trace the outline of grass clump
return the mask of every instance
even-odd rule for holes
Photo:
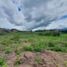
[[[12,52],[12,49],[10,47],[6,47],[4,50],[5,54],[8,54]]]
[[[5,63],[5,59],[2,57],[0,57],[0,67],[7,67],[7,64]]]
[[[5,61],[4,58],[0,57],[0,66],[4,65]]]
[[[24,63],[23,60],[17,57],[17,58],[14,64],[16,66]]]
[[[21,63],[21,61],[20,60],[16,60],[15,63],[15,65],[20,65]]]
[[[38,64],[40,64],[42,61],[41,57],[37,55],[35,58],[35,62]]]
[[[16,55],[20,55],[23,51],[23,48],[19,48],[21,49],[16,49],[15,51]]]
[[[26,51],[32,51],[39,52],[44,49],[45,49],[46,45],[45,47],[45,44],[37,43],[38,44],[33,44],[25,46],[22,48]]]
[[[64,63],[65,67],[67,67],[67,61],[64,61]]]
[[[33,51],[34,50],[33,46],[29,45],[25,46],[23,48],[24,51]]]
[[[46,50],[51,50],[59,52],[67,52],[67,48],[66,50],[67,47],[63,46],[58,43],[50,42],[46,43],[38,43],[25,46],[22,48],[26,51],[30,51],[41,52],[43,50],[48,49]]]

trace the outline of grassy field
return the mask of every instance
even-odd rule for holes
[[[0,35],[0,52],[1,50],[6,52],[6,53],[10,52],[14,50],[21,50],[34,51],[39,52],[39,51],[47,49],[48,50],[59,51],[63,52],[67,52],[67,34],[65,33],[63,33],[59,36],[48,35],[50,36],[46,35],[43,34],[42,36],[40,32],[11,32],[9,33],[5,33],[2,35]]]
[[[41,32],[10,32],[8,33],[0,33],[0,58],[1,56],[0,61],[0,65],[4,65],[2,67],[7,67],[6,64],[3,63],[5,62],[4,59],[2,57],[5,55],[3,54],[8,54],[14,52],[17,54],[15,55],[19,55],[25,51],[40,52],[46,50],[50,50],[54,51],[59,52],[67,53],[67,33],[60,33],[62,34],[58,36],[50,35],[45,35],[44,33],[46,32],[43,32],[43,35]]]
[[[20,51],[24,51],[22,50],[26,51],[24,50],[29,51],[34,51],[39,52],[46,49],[48,50],[59,51],[63,52],[67,52],[67,34],[65,33],[61,33],[61,35],[60,36],[56,36],[50,35],[41,34],[41,32],[11,32],[9,33],[4,33],[0,35],[0,51],[5,51],[5,53],[8,53],[13,51],[13,50],[17,51],[15,50]]]

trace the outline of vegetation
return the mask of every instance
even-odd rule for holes
[[[5,54],[9,54],[15,52],[17,56],[18,55],[19,55],[25,51],[40,52],[44,50],[50,50],[60,52],[67,52],[67,33],[63,31],[59,31],[55,30],[56,31],[44,31],[30,32],[20,32],[18,31],[14,32],[16,31],[12,32],[0,32],[0,53],[3,53],[1,54],[0,55],[1,56]],[[0,57],[0,67],[7,67],[7,66],[3,57]],[[40,63],[41,59],[40,57],[37,57],[35,58],[36,62]],[[14,64],[18,65],[22,63],[20,60],[16,60],[16,63]],[[66,66],[67,64],[66,65],[67,62],[65,62],[65,64]]]
[[[35,62],[38,64],[40,64],[42,61],[42,59],[38,54],[35,58]]]
[[[7,67],[6,62],[5,64],[5,59],[2,57],[0,57],[0,67]]]
[[[39,32],[41,31],[35,32],[17,32],[19,31],[15,32],[9,32],[4,34],[3,32],[4,35],[0,35],[0,51],[2,51],[6,53],[7,54],[12,52],[15,51],[17,55],[18,54],[21,53],[23,51],[34,51],[39,52],[46,49],[48,50],[59,51],[63,52],[67,52],[67,33],[65,33],[55,30],[57,31],[45,31]]]
[[[22,60],[18,59],[16,59],[15,64],[15,65],[19,65],[23,63]]]
[[[48,36],[60,36],[61,34],[61,32],[57,30],[49,30],[51,31],[47,30],[49,31],[43,31],[39,32],[39,35]],[[42,32],[43,32],[43,33],[42,34]]]

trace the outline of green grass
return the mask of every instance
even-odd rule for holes
[[[47,37],[44,33],[46,32],[12,32],[8,33],[3,33],[3,36],[1,32],[0,39],[0,51],[1,51],[8,54],[9,53],[13,52],[13,51],[17,52],[15,53],[18,54],[24,51],[34,51],[39,52],[46,49],[49,50],[57,51],[62,52],[67,52],[67,33],[60,33],[62,34],[57,36],[55,33],[56,36],[52,35],[47,35]],[[53,32],[52,34],[54,34]]]
[[[40,64],[42,61],[42,59],[38,54],[35,58],[35,62],[38,64]]]
[[[2,57],[0,57],[0,67],[7,67],[7,65],[4,58]]]

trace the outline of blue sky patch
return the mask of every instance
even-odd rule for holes
[[[67,18],[67,15],[65,15],[60,18],[60,19],[64,19]]]

